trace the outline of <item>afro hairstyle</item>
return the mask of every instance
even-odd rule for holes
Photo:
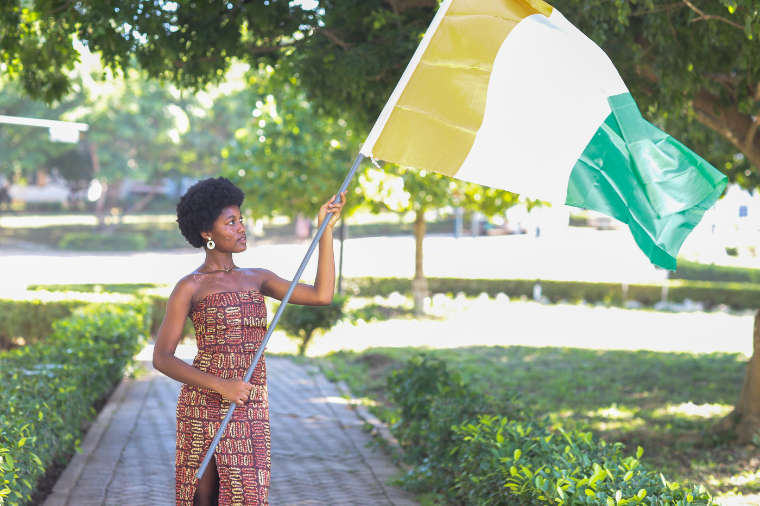
[[[215,221],[221,214],[224,208],[234,205],[242,206],[245,197],[244,193],[229,180],[223,177],[202,180],[191,186],[180,199],[176,207],[177,213],[177,223],[182,234],[191,245],[196,248],[201,248],[206,241],[200,234],[204,231],[211,230]]]

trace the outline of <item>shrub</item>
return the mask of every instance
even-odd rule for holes
[[[343,309],[345,298],[336,296],[329,305],[319,306],[289,305],[279,323],[279,326],[288,336],[297,341],[300,355],[304,355],[307,347],[315,332],[324,332],[333,327],[343,316]]]
[[[678,259],[678,267],[676,271],[670,273],[670,279],[676,279],[736,283],[760,283],[760,269],[725,266],[710,264],[704,264]]]
[[[144,235],[139,233],[116,233],[110,234],[94,232],[72,232],[64,235],[59,242],[58,247],[65,250],[90,251],[135,251],[147,249],[147,241]]]
[[[452,427],[467,419],[475,419],[478,415],[496,412],[515,414],[521,411],[513,398],[500,402],[490,397],[469,391],[465,388],[459,373],[449,373],[443,361],[425,356],[419,356],[412,359],[400,370],[394,371],[388,379],[388,398],[398,409],[396,418],[392,421],[391,429],[405,451],[406,458],[416,466],[404,479],[406,487],[419,492],[433,492],[444,493],[454,487],[460,471],[460,462],[452,453],[456,436]]]
[[[69,291],[87,293],[95,293],[102,292],[131,294],[136,295],[141,293],[144,289],[160,288],[167,285],[155,283],[128,283],[106,284],[54,284],[28,285],[26,290],[35,291],[66,292]]]
[[[672,302],[682,302],[687,299],[703,302],[708,308],[723,304],[737,310],[756,309],[760,294],[760,284],[707,282],[680,280],[672,280],[667,283],[669,287],[668,300]],[[484,292],[492,297],[501,292],[513,297],[525,296],[532,299],[535,280],[464,279],[454,278],[428,278],[429,289],[431,293],[446,293],[455,294],[461,292],[469,296],[476,296]],[[622,304],[622,285],[618,283],[601,283],[565,281],[540,280],[543,296],[556,303],[562,300],[573,302],[601,302],[607,304]],[[402,278],[352,278],[347,280],[347,289],[355,295],[370,297],[377,295],[386,296],[393,292],[411,294],[411,280]],[[662,296],[662,285],[629,285],[628,298],[650,306],[660,301]]]
[[[646,469],[640,464],[641,448],[635,457],[623,457],[621,443],[607,444],[588,432],[551,430],[548,419],[539,422],[514,399],[498,401],[468,389],[456,373],[448,373],[444,362],[417,356],[388,379],[388,398],[397,405],[397,416],[390,428],[406,451],[406,457],[414,467],[402,480],[405,487],[412,490],[443,493],[451,502],[487,506],[552,504],[567,505],[621,506],[641,504],[647,506],[712,504],[712,499],[702,486],[687,490]]]
[[[38,480],[52,462],[72,452],[79,444],[84,422],[96,415],[92,406],[107,394],[123,376],[123,372],[142,343],[150,308],[144,301],[129,305],[93,304],[78,308],[68,317],[54,323],[52,335],[45,342],[0,353],[0,433],[0,501],[15,506],[27,503]]]
[[[466,422],[454,428],[458,443],[453,454],[461,461],[461,474],[455,488],[457,495],[468,504],[491,505],[514,504],[526,505],[548,503],[562,505],[578,504],[605,506],[645,505],[649,506],[672,505],[708,505],[713,501],[702,485],[689,490],[669,482],[660,474],[648,471],[639,462],[643,452],[640,447],[636,456],[623,457],[623,443],[608,444],[595,438],[590,432],[554,432],[548,429],[548,419],[542,422],[510,420],[506,417],[483,415],[473,422]]]
[[[16,343],[18,338],[23,338],[26,344],[33,344],[43,340],[51,333],[53,321],[70,315],[75,308],[85,305],[85,301],[63,301],[49,302],[0,299],[0,350],[9,349]]]

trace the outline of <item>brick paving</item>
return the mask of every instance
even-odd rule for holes
[[[317,371],[295,363],[288,358],[270,356],[267,360],[272,442],[272,478],[270,496],[270,506],[354,505],[369,506],[413,506],[418,504],[410,495],[386,483],[400,472],[381,450],[368,446],[372,438],[362,430],[363,422],[334,386]],[[135,379],[127,379],[119,385],[81,443],[83,451],[72,459],[43,506],[124,506],[141,505],[170,506],[174,504],[175,407],[180,385],[152,369],[149,363],[144,362],[147,373]]]

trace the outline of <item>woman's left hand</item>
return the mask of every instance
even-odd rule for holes
[[[331,229],[340,217],[342,208],[344,206],[346,199],[346,191],[341,194],[341,200],[339,203],[335,203],[336,196],[334,196],[320,208],[318,219],[318,226],[320,226],[328,213],[333,212],[333,215],[328,225]]]

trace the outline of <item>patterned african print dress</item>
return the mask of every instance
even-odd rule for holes
[[[254,386],[251,398],[242,406],[238,406],[214,453],[219,477],[219,506],[267,506],[270,477],[270,433],[265,363],[263,356],[250,381]],[[196,333],[198,352],[192,366],[221,378],[243,377],[266,333],[266,308],[262,294],[257,291],[212,293],[197,304],[190,314]],[[227,411],[229,404],[218,392],[183,384],[177,406],[176,480],[176,506],[191,506],[197,483],[195,476],[205,454]]]

